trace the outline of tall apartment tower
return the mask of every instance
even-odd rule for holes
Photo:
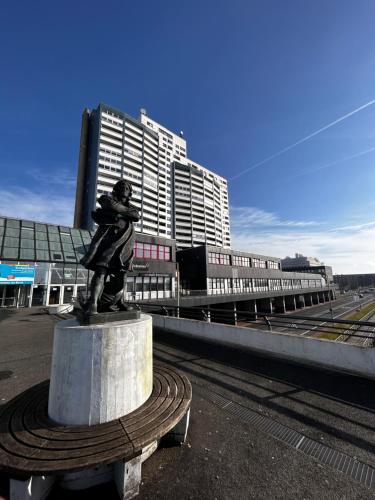
[[[127,179],[133,184],[133,194],[132,203],[141,211],[141,221],[135,225],[136,231],[152,235],[176,239],[177,246],[183,248],[200,245],[205,243],[230,248],[230,234],[227,185],[226,180],[187,158],[187,144],[182,135],[175,134],[153,120],[142,109],[139,120],[101,103],[95,111],[86,109],[83,111],[74,224],[75,228],[92,229],[94,224],[90,213],[98,206],[97,198],[102,194],[111,192],[114,184],[120,179]]]

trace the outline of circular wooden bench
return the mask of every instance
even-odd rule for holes
[[[189,409],[192,396],[191,384],[183,374],[165,365],[155,364],[153,390],[149,399],[140,407],[128,415],[104,424],[89,426],[61,426],[47,417],[49,381],[43,382],[27,390],[9,402],[0,412],[0,468],[6,471],[10,477],[19,478],[34,476],[57,475],[92,468],[98,465],[110,464],[119,460],[129,460],[140,455],[145,447],[169,433],[180,421]]]

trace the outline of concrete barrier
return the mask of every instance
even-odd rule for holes
[[[353,374],[375,379],[375,348],[364,347],[321,339],[312,338],[284,333],[279,333],[243,327],[213,323],[181,318],[153,315],[153,326],[174,333],[219,344],[256,351],[302,363]]]

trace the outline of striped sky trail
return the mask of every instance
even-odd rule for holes
[[[301,144],[307,141],[328,129],[345,120],[355,114],[369,107],[375,103],[375,99],[372,100],[344,115],[322,127],[297,141],[297,142],[287,146],[279,151],[264,159],[254,164],[235,175],[228,180],[233,180],[238,178],[251,171],[263,165],[287,152]]]
[[[326,164],[318,165],[314,167],[300,171],[295,174],[288,177],[288,181],[289,180],[313,173],[345,162],[365,155],[375,151],[375,146],[359,152],[351,155]]]

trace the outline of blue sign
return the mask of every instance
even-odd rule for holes
[[[17,284],[34,284],[35,270],[34,266],[26,265],[16,265],[0,264],[0,285]]]

